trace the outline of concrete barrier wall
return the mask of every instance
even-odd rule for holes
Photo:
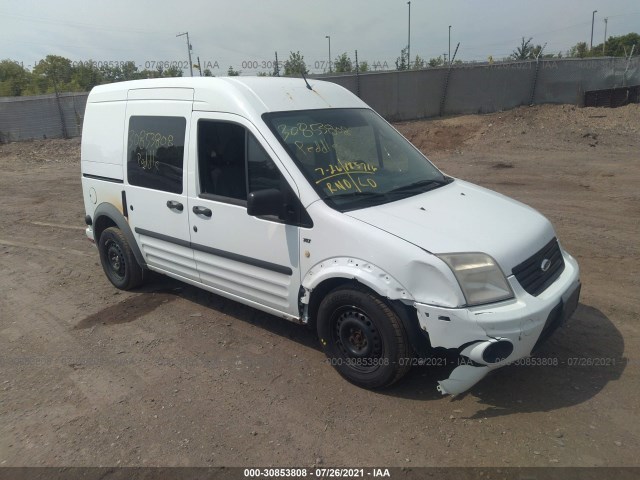
[[[409,120],[443,115],[485,113],[513,108],[522,105],[550,103],[582,104],[585,91],[606,89],[640,84],[640,56],[629,60],[622,58],[564,59],[486,64],[462,64],[447,68],[434,68],[416,71],[369,73],[361,74],[357,82],[359,90],[353,87],[353,76],[325,76],[319,77],[342,85],[358,95],[388,120]]]
[[[445,67],[411,71],[370,73],[351,75],[318,76],[314,77],[340,84],[359,96],[384,117],[391,121],[411,120],[445,115],[483,113],[509,109],[522,105],[550,103],[582,104],[585,91],[640,85],[640,56],[630,59],[610,58],[563,59],[487,64],[458,64],[449,69]],[[82,121],[88,93],[0,98],[0,141],[13,141],[37,138],[72,137],[81,135]]]

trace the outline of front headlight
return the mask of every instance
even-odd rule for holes
[[[438,255],[452,270],[462,290],[468,305],[470,306],[490,303],[513,298],[514,295],[503,273],[493,258],[483,253],[452,253]]]

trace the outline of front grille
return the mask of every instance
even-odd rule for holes
[[[557,241],[554,237],[546,246],[526,260],[512,269],[512,272],[525,291],[534,296],[538,296],[541,293],[557,279],[564,270],[564,260]],[[542,264],[544,260],[551,261],[547,271],[543,271]]]

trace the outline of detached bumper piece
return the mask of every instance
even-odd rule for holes
[[[491,369],[486,366],[461,365],[454,369],[448,379],[444,380],[438,382],[438,391],[444,395],[448,394],[453,395],[457,395],[464,392],[480,381],[483,377],[487,375]]]

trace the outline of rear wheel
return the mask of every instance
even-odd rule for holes
[[[102,232],[99,242],[99,249],[100,257],[103,269],[107,277],[115,287],[124,290],[129,290],[139,286],[142,282],[142,278],[143,270],[137,262],[129,244],[121,230],[116,227],[109,227]]]
[[[317,325],[319,337],[329,361],[344,378],[359,386],[367,388],[379,388],[389,386],[404,376],[409,369],[410,350],[406,332],[400,320],[390,307],[372,292],[360,287],[342,287],[331,292],[324,298],[319,307]]]

